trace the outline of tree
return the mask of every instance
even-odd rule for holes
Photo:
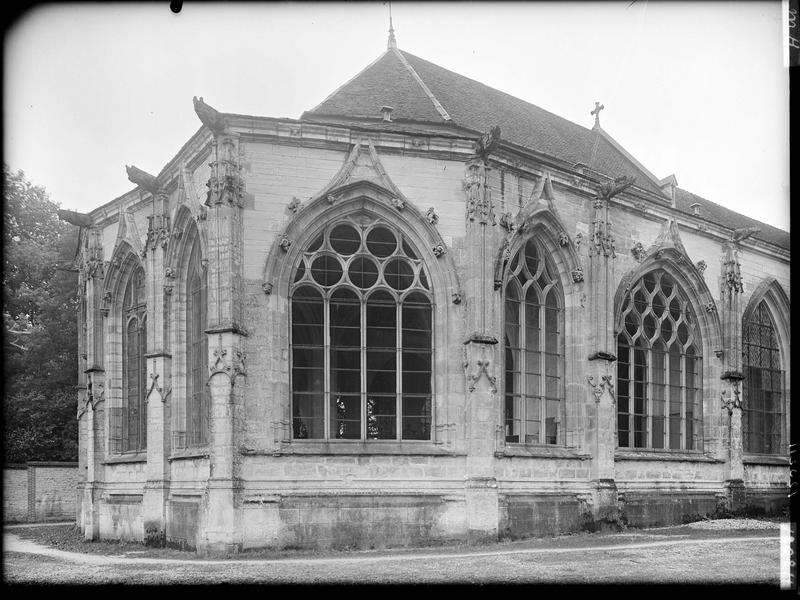
[[[22,462],[30,460],[77,460],[76,386],[77,382],[77,273],[72,269],[58,266],[71,263],[75,253],[78,230],[57,218],[58,205],[50,200],[44,189],[29,182],[22,171],[14,173],[4,164],[3,266],[4,374],[5,462]]]

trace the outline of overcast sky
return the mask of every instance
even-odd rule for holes
[[[789,230],[789,91],[782,44],[780,2],[671,3],[626,0],[622,2],[500,3],[391,3],[398,48],[537,105],[581,125],[592,127],[594,101],[605,104],[600,120],[604,129],[660,179],[674,172],[681,187],[744,214]],[[377,58],[386,48],[389,8],[382,2],[355,3],[221,4],[184,2],[182,12],[173,15],[168,2],[46,5],[27,13],[6,31],[4,53],[4,157],[12,170],[21,169],[63,207],[86,213],[135,187],[126,179],[125,163],[156,175],[200,126],[191,104],[195,94],[222,112],[297,118]]]

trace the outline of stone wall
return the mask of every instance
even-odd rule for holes
[[[41,462],[30,462],[23,465],[12,465],[4,467],[3,506],[4,522],[24,521],[35,522],[57,520],[74,520],[76,513],[76,507],[78,476],[78,463]]]

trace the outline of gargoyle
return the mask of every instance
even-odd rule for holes
[[[476,143],[476,154],[485,161],[499,142],[501,131],[499,126],[493,126],[491,130],[483,135]]]
[[[615,181],[604,184],[600,186],[598,196],[603,199],[607,200],[622,192],[636,181],[635,177],[622,176],[614,179]]]
[[[80,213],[61,209],[57,209],[58,217],[62,220],[73,225],[81,227],[89,227],[92,222],[88,214]]]
[[[762,230],[756,226],[749,226],[751,227],[740,228],[734,229],[731,235],[730,241],[735,242],[739,242],[750,237],[755,234],[759,233]]]
[[[154,195],[161,187],[156,177],[134,166],[126,166],[126,170],[129,181],[139,186]]]
[[[193,97],[194,110],[201,121],[205,125],[215,133],[220,133],[225,129],[227,122],[225,116],[209,105],[204,102],[202,97]]]

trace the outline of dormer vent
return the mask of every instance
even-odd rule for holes
[[[700,215],[700,203],[694,203],[689,206],[692,210],[693,215],[698,216]]]
[[[387,122],[391,122],[391,116],[393,109],[394,111],[393,107],[388,106],[384,106],[382,107],[381,108],[381,112],[383,120]]]

